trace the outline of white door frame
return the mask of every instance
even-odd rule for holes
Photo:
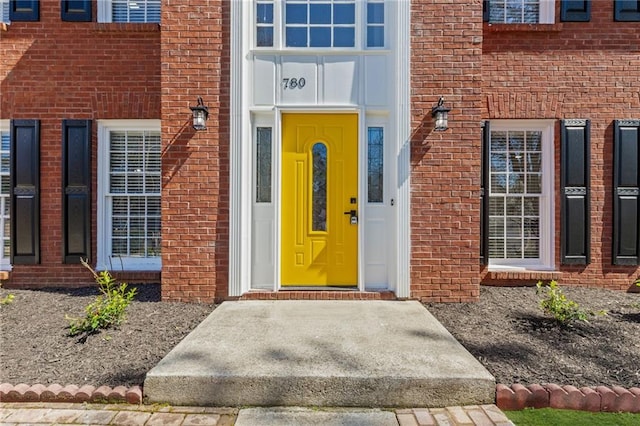
[[[250,38],[253,1],[231,0],[231,23],[240,23],[231,27],[230,101],[229,234],[229,296],[240,296],[251,289],[251,248],[252,168],[251,147],[252,131],[250,103],[250,74],[245,60],[251,54]],[[410,257],[411,253],[410,224],[410,138],[411,123],[409,82],[410,78],[410,1],[390,2],[395,29],[391,45],[396,47],[393,53],[394,61],[393,106],[390,117],[393,130],[389,140],[395,140],[395,158],[389,159],[396,162],[397,176],[395,191],[395,237],[393,243],[396,247],[389,287],[400,298],[410,297]],[[358,277],[358,290],[364,290],[362,258],[363,234],[359,226]],[[359,113],[359,170],[367,163],[363,161],[362,137],[365,124],[361,107],[354,107]],[[277,207],[277,257],[274,290],[279,290],[280,207]],[[280,142],[281,136],[279,128],[280,114],[293,109],[274,107],[277,124],[274,129],[274,141]],[[280,196],[280,147],[274,153],[277,176],[276,183],[276,201]],[[311,110],[315,112],[330,111],[335,112],[345,106],[334,108],[325,105]],[[365,182],[360,178],[358,197],[366,193]]]

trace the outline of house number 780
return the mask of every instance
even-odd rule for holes
[[[282,82],[284,91],[285,90],[290,89],[301,89],[305,86],[306,82],[305,78],[303,77],[299,77],[301,78],[283,78]]]

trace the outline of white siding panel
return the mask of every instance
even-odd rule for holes
[[[368,106],[385,106],[389,104],[388,96],[389,76],[387,68],[388,56],[367,56],[364,58],[365,64],[364,68],[365,72],[365,104]]]
[[[275,82],[275,56],[256,56],[254,60],[254,85],[253,89],[254,105],[273,105],[275,102],[275,90],[274,86]]]
[[[358,73],[357,58],[340,56],[342,57],[324,57],[323,99],[324,103],[335,105],[354,105],[358,104]]]
[[[252,257],[253,261],[252,274],[252,281],[251,288],[256,289],[265,289],[269,290],[273,288],[275,265],[274,259],[275,235],[274,218],[274,210],[272,205],[266,205],[264,206],[254,206],[254,217],[252,237]]]
[[[388,243],[386,230],[388,226],[385,220],[384,214],[385,208],[382,206],[367,206],[366,214],[364,254],[365,270],[365,285],[366,289],[388,288],[388,277],[387,273],[388,263],[388,257],[387,249]]]

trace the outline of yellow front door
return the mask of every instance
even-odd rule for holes
[[[283,114],[282,121],[283,152],[282,157],[282,233],[281,278],[283,286],[357,286],[358,233],[357,229],[358,195],[358,118],[356,114]]]

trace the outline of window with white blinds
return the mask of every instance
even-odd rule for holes
[[[159,23],[161,19],[161,0],[103,0],[98,3],[98,22],[142,23]]]
[[[489,0],[488,20],[493,23],[505,23],[509,24],[526,23],[554,23],[555,9],[555,0]]]
[[[553,239],[553,207],[553,127],[545,121],[524,122],[492,121],[489,148],[489,228],[488,243],[489,265],[549,269],[552,263]]]
[[[0,0],[0,22],[7,23],[11,22],[10,21],[9,16],[9,0]]]
[[[157,271],[161,269],[161,141],[160,120],[98,120],[98,183],[97,214],[97,268],[113,270]]]
[[[139,131],[115,131],[110,133],[110,142],[109,151],[110,159],[108,196],[111,214],[111,256],[117,257],[122,256],[154,257],[160,255],[161,215],[160,207],[160,177],[161,172],[160,149],[161,141],[159,132]]]

